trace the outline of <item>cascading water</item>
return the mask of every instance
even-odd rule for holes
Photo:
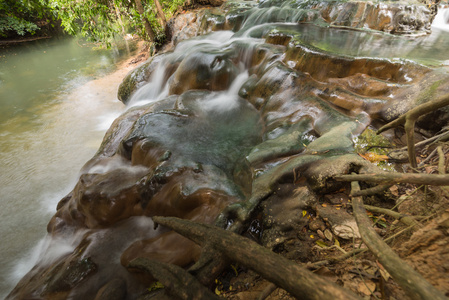
[[[74,39],[38,41],[17,47],[11,47],[0,50],[0,101],[2,109],[0,115],[0,203],[2,207],[0,214],[0,235],[2,239],[0,246],[0,298],[4,299],[21,277],[25,275],[37,261],[41,253],[47,252],[50,239],[46,238],[39,242],[46,234],[45,227],[54,212],[58,201],[72,189],[79,176],[79,169],[95,152],[100,144],[105,132],[115,118],[123,111],[123,107],[116,97],[116,89],[127,69],[107,76],[128,53],[120,49],[119,55],[103,50],[95,50]],[[74,241],[69,237],[67,243],[60,239],[51,245],[51,255],[56,257],[57,249],[65,252]]]
[[[434,20],[432,24],[432,28],[435,29],[437,29],[445,31],[449,31],[449,8],[447,8],[441,7],[438,11],[437,15],[436,15]]]
[[[101,297],[114,285],[126,299],[134,299],[146,290],[151,279],[125,267],[136,257],[146,257],[187,267],[198,259],[201,251],[197,245],[163,228],[155,229],[150,217],[157,215],[178,217],[212,224],[224,209],[232,205],[250,207],[255,194],[271,189],[277,181],[290,179],[293,167],[304,160],[301,171],[305,174],[324,161],[354,155],[352,138],[370,124],[371,118],[387,119],[415,104],[413,95],[433,84],[432,80],[447,81],[448,37],[440,34],[412,38],[387,35],[366,31],[351,31],[339,28],[326,28],[297,22],[312,19],[317,13],[307,13],[304,8],[276,7],[276,1],[261,1],[260,5],[244,3],[239,16],[221,18],[238,32],[224,30],[180,42],[173,51],[157,55],[128,75],[119,89],[120,99],[128,104],[128,110],[114,121],[97,153],[82,168],[79,180],[72,192],[59,202],[56,213],[50,221],[44,246],[55,249],[51,258],[44,254],[33,270],[27,274],[10,294],[9,299],[32,297],[38,298],[83,299]]]

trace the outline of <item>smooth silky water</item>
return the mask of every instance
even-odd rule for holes
[[[95,52],[80,47],[72,40],[32,45],[16,55],[11,51],[1,55],[0,84],[0,96],[2,107],[0,131],[1,167],[0,183],[2,208],[0,217],[2,242],[0,247],[2,264],[0,294],[4,296],[21,276],[32,267],[39,252],[37,243],[45,244],[45,229],[58,201],[73,188],[78,176],[78,170],[96,151],[103,135],[113,118],[123,110],[123,106],[114,99],[118,83],[107,81],[94,81],[86,84],[99,69],[106,72],[109,66],[114,65],[113,55]],[[410,59],[427,65],[438,66],[449,64],[449,32],[435,27],[432,34],[419,37],[400,37],[372,32],[325,28],[309,25],[284,23],[272,25],[247,24],[249,31],[235,35],[231,32],[221,32],[182,42],[174,52],[162,60],[150,82],[135,93],[130,102],[131,107],[161,100],[168,94],[166,83],[162,80],[165,64],[197,51],[224,49],[232,43],[241,43],[249,47],[262,41],[261,37],[272,30],[293,31],[296,39],[320,49],[347,55],[359,56],[382,57],[393,59]],[[237,96],[238,90],[248,76],[246,68],[242,66],[229,91],[224,91],[211,103],[213,112],[223,106],[227,109],[228,102],[219,100]],[[70,249],[66,244],[60,244],[60,252]]]
[[[2,240],[0,247],[0,299],[4,298],[18,281],[34,264],[44,240],[39,243],[46,233],[46,224],[54,213],[59,200],[72,189],[78,178],[78,173],[83,164],[96,152],[107,129],[112,122],[124,109],[123,104],[116,99],[116,89],[123,75],[105,82],[100,79],[112,72],[121,61],[129,55],[125,50],[93,50],[91,45],[83,45],[82,41],[67,38],[38,41],[19,46],[0,49],[0,200],[0,235]]]

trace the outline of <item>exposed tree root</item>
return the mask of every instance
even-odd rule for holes
[[[407,145],[409,161],[412,168],[416,168],[417,164],[415,152],[414,131],[415,124],[419,117],[430,112],[434,111],[447,105],[449,105],[449,95],[445,95],[435,100],[417,106],[401,116],[395,120],[385,125],[378,130],[377,135],[391,128],[397,127],[403,124],[406,132]]]
[[[379,183],[383,184],[390,183],[388,184],[397,183],[408,183],[412,184],[425,185],[444,186],[449,185],[449,175],[425,174],[403,173],[399,173],[379,172],[381,173],[362,174],[344,175],[340,175],[334,176],[334,179],[340,181],[361,181]]]
[[[136,258],[127,266],[130,268],[136,268],[146,272],[161,282],[164,286],[166,293],[173,297],[185,300],[191,300],[195,299],[198,300],[202,299],[207,300],[209,299],[214,300],[222,299],[214,294],[200,283],[195,277],[179,266],[164,263],[146,258]]]
[[[418,273],[410,266],[402,260],[398,256],[377,234],[373,228],[370,219],[366,216],[366,211],[363,205],[363,201],[362,197],[353,197],[353,207],[354,215],[356,219],[362,239],[366,245],[392,276],[395,281],[401,286],[408,296],[414,299],[426,299],[430,300],[443,299],[448,299],[443,293],[438,290],[429,283]],[[360,189],[358,182],[354,181],[351,184],[352,190],[356,191]]]
[[[354,192],[354,194],[351,192],[350,196],[368,196],[382,193],[383,192],[392,186],[391,184],[384,184],[373,187]]]
[[[154,221],[160,224],[168,227],[197,243],[204,246],[208,245],[214,249],[221,252],[231,260],[252,269],[268,280],[287,291],[295,297],[299,299],[361,299],[351,292],[311,272],[299,265],[263,247],[248,239],[234,233],[209,225],[196,223],[189,221],[171,217],[153,217]]]
[[[365,209],[370,211],[387,215],[399,220],[400,221],[406,225],[411,226],[411,225],[415,225],[421,227],[422,227],[422,225],[416,221],[413,217],[399,213],[389,209],[380,208],[375,206],[365,205],[364,204]]]

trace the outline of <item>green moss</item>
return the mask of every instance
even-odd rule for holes
[[[381,135],[377,135],[375,131],[367,127],[364,132],[357,137],[354,138],[354,148],[356,153],[360,153],[362,154],[368,152],[372,152],[381,155],[385,155],[388,153],[388,149],[393,147],[392,143],[388,139]]]
[[[394,146],[388,139],[381,135],[377,135],[375,131],[371,128],[367,128],[362,134],[354,138],[354,148],[356,153],[360,154],[364,154],[368,152],[374,153],[378,155],[387,155],[390,150]],[[377,162],[372,162],[382,169],[389,171],[395,171],[393,164],[386,161],[381,161]]]

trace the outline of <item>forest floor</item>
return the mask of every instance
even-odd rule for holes
[[[370,252],[360,238],[345,239],[335,235],[327,218],[330,209],[334,214],[352,214],[350,191],[349,187],[332,194],[322,195],[317,206],[314,210],[301,213],[306,222],[304,227],[295,235],[290,235],[275,247],[274,251],[339,285],[351,290],[365,299],[409,299],[377,259]],[[397,211],[403,216],[411,216],[416,222],[410,225],[401,218],[397,219],[385,214],[367,211],[376,231],[399,256],[409,264],[434,286],[449,296],[449,189],[445,187],[421,186],[409,184],[395,184],[380,195],[364,197],[364,204]],[[233,300],[280,299],[296,299],[284,290],[278,288],[250,270],[233,265],[217,281],[216,293]],[[449,164],[449,143],[441,143],[421,148],[418,153],[418,162],[423,163],[419,171],[430,174],[438,174],[438,164],[443,162],[446,171]],[[395,140],[397,146],[403,146],[403,137]],[[436,149],[440,145],[444,155],[438,155]],[[406,165],[397,164],[395,168],[406,169]],[[284,191],[278,194],[285,195],[289,193]],[[295,189],[292,184],[289,189]]]

